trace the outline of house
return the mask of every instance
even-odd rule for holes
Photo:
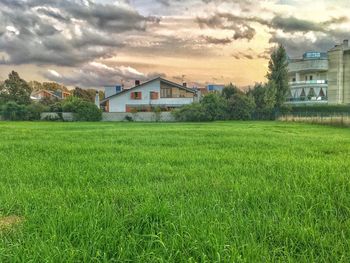
[[[31,99],[35,101],[39,101],[45,98],[53,99],[62,100],[66,98],[71,95],[69,92],[59,90],[55,91],[46,90],[42,89],[43,90],[38,90],[31,93]]]
[[[130,112],[139,111],[148,112],[157,107],[158,107],[163,111],[169,111],[187,104],[190,104],[198,100],[197,94],[196,90],[188,88],[186,85],[180,85],[159,77],[141,84],[139,81],[135,81],[135,86],[129,89],[122,90],[119,92],[108,97],[101,102],[101,106],[107,112]]]

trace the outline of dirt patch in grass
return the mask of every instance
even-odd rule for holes
[[[15,215],[9,215],[11,216],[6,216],[4,217],[0,216],[0,231],[9,230],[23,222],[24,220],[23,218]]]

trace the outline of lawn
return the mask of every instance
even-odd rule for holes
[[[92,123],[44,123],[0,122],[0,262],[224,262],[350,262],[350,129],[291,123],[265,122],[233,122],[194,124]]]

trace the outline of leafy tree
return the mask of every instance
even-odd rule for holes
[[[238,94],[236,93],[242,94],[243,92],[231,83],[229,85],[225,86],[225,87],[222,92],[222,97],[226,99],[227,100],[231,98],[236,94]]]
[[[86,101],[93,102],[95,101],[96,91],[92,89],[83,89],[78,87],[74,87],[76,88],[74,89],[72,95],[76,97],[80,98]]]
[[[30,99],[30,95],[32,90],[26,81],[20,78],[18,73],[14,71],[12,71],[9,75],[7,80],[0,86],[0,100],[4,102],[8,102],[10,101],[15,102],[18,104],[30,104],[31,100]]]
[[[56,91],[62,91],[69,92],[68,88],[63,85],[61,85],[55,82],[43,82],[42,85],[43,89],[55,92]]]
[[[260,118],[265,119],[269,119],[273,116],[272,115],[276,101],[276,87],[273,81],[268,83],[263,85],[264,84],[256,84],[254,88],[248,92],[248,95],[250,95],[253,97],[256,107],[255,111],[259,117]]]
[[[232,97],[228,100],[227,111],[228,109],[228,115],[229,119],[234,120],[248,120],[252,118],[252,115],[255,109],[255,103],[253,97],[245,94],[241,94],[237,93]]]
[[[208,119],[208,120],[212,121],[217,120],[221,120],[225,119],[226,109],[226,102],[224,98],[218,94],[214,93],[212,93],[207,95],[201,100],[201,104],[206,115]]]
[[[281,44],[277,49],[272,52],[269,64],[269,69],[267,75],[268,80],[275,83],[276,87],[276,105],[278,108],[282,106],[286,100],[288,93],[289,89],[288,78],[288,60],[285,48]]]
[[[13,101],[10,101],[6,103],[1,107],[1,113],[2,117],[6,120],[25,120],[27,115],[27,109],[25,105],[21,105]]]
[[[98,121],[102,119],[102,111],[99,109],[97,107],[94,103],[83,100],[83,99],[71,96],[66,99],[62,104],[62,108],[63,112],[71,112],[75,114],[78,121]]]
[[[41,118],[41,113],[44,112],[48,111],[49,109],[48,107],[40,103],[32,103],[26,107],[27,113],[26,119],[29,120],[40,120]]]

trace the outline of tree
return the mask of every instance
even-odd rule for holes
[[[250,95],[253,97],[256,107],[255,111],[257,114],[259,118],[271,118],[275,104],[276,104],[276,87],[274,83],[275,82],[268,82],[268,83],[264,85],[260,83],[255,85],[253,89],[248,92],[248,95]]]
[[[267,77],[270,82],[273,81],[276,86],[276,107],[280,108],[286,100],[289,89],[288,78],[288,60],[285,48],[281,44],[277,49],[272,52],[269,64],[269,70],[267,74]]]
[[[0,86],[0,100],[3,102],[7,102],[12,101],[18,103],[16,104],[25,105],[30,104],[31,100],[30,99],[30,95],[32,90],[26,81],[20,78],[18,73],[14,71],[12,71],[9,75],[8,79]]]
[[[81,98],[81,99],[89,102],[93,102],[95,101],[96,91],[91,89],[88,90],[77,87],[74,88],[72,95],[76,97]]]
[[[231,83],[229,85],[225,86],[225,87],[222,92],[222,97],[226,99],[227,100],[231,98],[236,94],[239,93],[241,94],[244,93]]]
[[[223,98],[223,97],[218,94],[214,93],[212,93],[207,95],[201,100],[201,104],[205,113],[210,121],[218,120],[222,120],[225,119],[226,107],[226,102]]]
[[[248,95],[244,94],[237,93],[232,97],[228,100],[227,106],[228,114],[229,119],[234,120],[248,120],[252,118],[252,115],[255,109],[255,103],[253,97]]]

